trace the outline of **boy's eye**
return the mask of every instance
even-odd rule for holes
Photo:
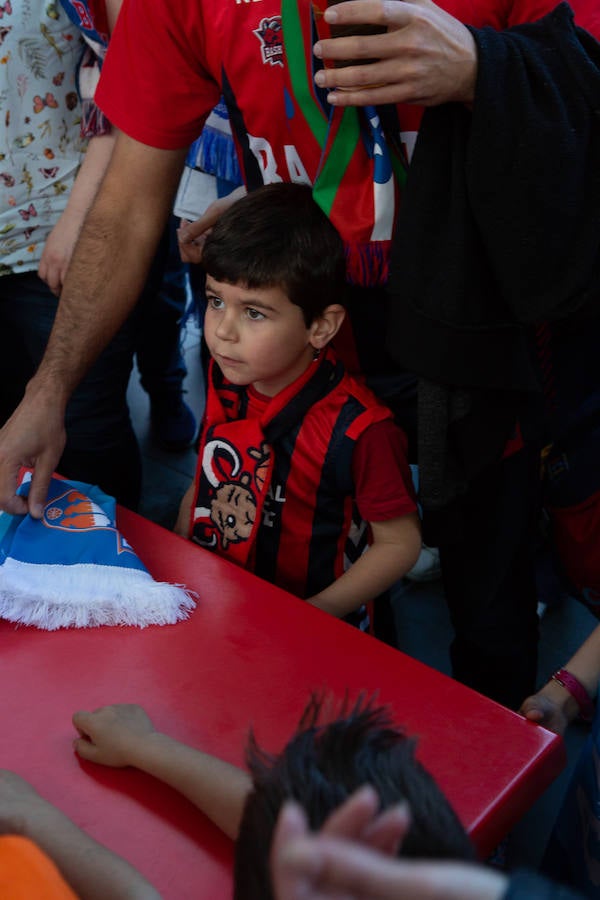
[[[248,307],[246,310],[248,317],[252,320],[259,320],[265,318],[264,314],[252,307]]]
[[[219,298],[215,296],[210,296],[207,298],[211,308],[216,310],[223,308],[223,301]]]

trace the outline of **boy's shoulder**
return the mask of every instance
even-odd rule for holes
[[[367,385],[363,377],[349,373],[342,362],[338,360],[343,372],[343,376],[340,382],[340,388],[346,391],[348,395],[354,398],[364,409],[357,418],[361,427],[365,427],[370,424],[388,419],[393,420],[393,414],[391,410]]]

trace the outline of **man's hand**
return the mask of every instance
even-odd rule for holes
[[[203,215],[192,223],[183,219],[177,233],[181,258],[183,262],[197,264],[201,262],[203,245],[212,228],[220,216],[239,199],[246,194],[246,186],[240,186],[225,197],[220,198],[209,205]]]
[[[35,518],[41,518],[52,474],[56,469],[64,448],[66,439],[64,427],[64,405],[49,403],[44,395],[37,393],[31,382],[22,402],[0,431],[0,509],[14,515],[22,515],[28,512]],[[28,499],[16,495],[18,472],[22,466],[34,468]]]
[[[111,767],[123,767],[135,764],[137,749],[149,736],[157,733],[149,717],[140,706],[133,704],[118,704],[104,707],[92,712],[79,711],[73,715],[73,724],[81,736],[74,741],[75,750],[82,758]]]
[[[375,61],[370,63],[339,68],[326,68],[315,74],[316,84],[329,90],[328,101],[335,106],[360,106],[393,103],[410,103],[433,106],[448,102],[473,103],[477,71],[477,51],[473,36],[463,24],[429,0],[350,0],[328,8],[323,18],[330,24],[350,28],[354,25],[372,24],[387,27],[386,33],[367,36],[351,36],[319,41],[314,48],[314,54],[325,62],[362,59]]]

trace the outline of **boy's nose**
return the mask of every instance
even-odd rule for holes
[[[227,315],[223,315],[215,329],[216,336],[225,341],[231,341],[235,340],[237,334],[233,318]]]

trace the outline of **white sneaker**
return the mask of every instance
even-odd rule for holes
[[[437,580],[441,577],[441,567],[439,554],[439,550],[423,544],[418,560],[412,568],[403,576],[411,581],[416,582],[429,582]]]

